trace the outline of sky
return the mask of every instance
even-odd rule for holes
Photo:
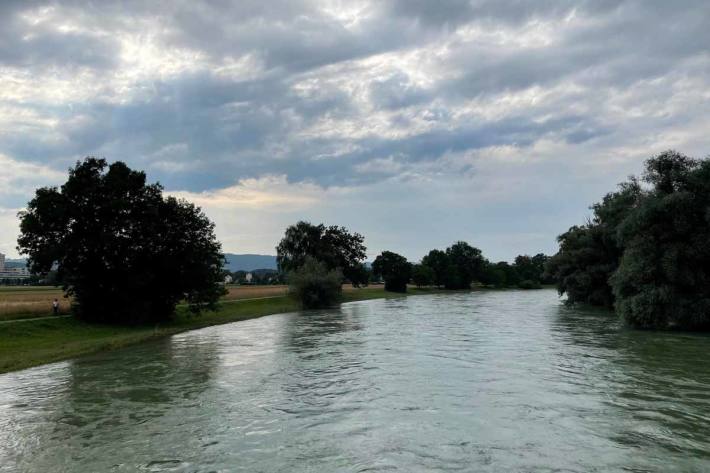
[[[69,167],[88,154],[126,162],[162,184],[166,192],[196,202],[216,224],[216,232],[226,252],[272,254],[286,226],[300,220],[345,226],[365,236],[369,259],[387,249],[417,261],[430,250],[464,240],[480,248],[490,260],[511,260],[518,254],[555,253],[557,235],[591,215],[588,207],[629,175],[641,173],[644,159],[670,148],[701,159],[710,152],[710,3],[706,1],[533,1],[467,0],[317,1],[287,0],[108,2],[82,1],[44,2],[4,0],[0,3],[0,252],[17,258],[18,213],[39,187],[63,184]]]

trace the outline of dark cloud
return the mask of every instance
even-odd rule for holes
[[[623,125],[609,96],[635,93],[636,84],[686,72],[686,76],[708,85],[707,46],[710,36],[706,23],[710,9],[705,2],[563,1],[512,2],[451,0],[447,2],[401,1],[341,4],[361,11],[361,19],[336,18],[341,12],[310,2],[287,1],[123,2],[119,4],[76,1],[59,2],[4,2],[0,8],[0,63],[11,70],[36,73],[39,77],[70,76],[73,68],[90,68],[97,93],[85,97],[33,102],[9,98],[3,102],[54,122],[50,126],[41,120],[20,132],[0,132],[0,152],[17,160],[44,163],[60,169],[83,155],[100,154],[144,166],[169,186],[198,190],[268,173],[286,173],[291,181],[309,179],[324,185],[356,184],[384,179],[389,173],[369,172],[365,163],[396,157],[397,169],[406,170],[426,163],[447,173],[446,155],[509,145],[524,150],[544,140],[575,145],[624,138],[615,129]],[[177,72],[148,71],[118,83],[117,75],[129,73],[121,58],[126,37],[145,42],[167,57],[183,48],[196,54],[195,64]],[[688,118],[669,113],[627,125],[649,132],[654,125],[669,129]],[[249,59],[236,74],[222,71],[230,62]],[[540,99],[517,99],[514,95],[536,87]],[[516,105],[515,100],[529,100],[529,105]],[[545,95],[556,86],[562,91]],[[77,78],[76,89],[86,86]],[[476,35],[459,34],[468,29]]]
[[[41,8],[51,8],[51,4],[36,2],[9,1],[0,3],[0,65],[33,69],[81,67],[109,68],[116,65],[115,57],[119,52],[118,44],[111,38],[93,34],[79,33],[69,30],[61,31],[61,26],[50,22],[41,21]]]

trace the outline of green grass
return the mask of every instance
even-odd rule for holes
[[[174,321],[154,326],[119,327],[86,323],[70,317],[29,321],[22,321],[0,324],[0,373],[8,372],[106,350],[110,350],[139,342],[208,326],[250,319],[271,314],[300,310],[298,304],[292,299],[286,296],[261,299],[225,302],[216,312],[206,312],[198,316],[192,315],[183,307],[179,307]],[[399,297],[405,295],[387,292],[380,288],[344,292],[343,302],[380,298]],[[424,289],[410,289],[410,294],[423,294],[437,291]]]

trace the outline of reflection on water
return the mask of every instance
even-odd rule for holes
[[[710,341],[707,336],[633,331],[623,328],[610,313],[561,306],[552,290],[424,296],[344,304],[340,310],[285,314],[209,328],[104,354],[0,376],[0,471],[289,471],[660,471],[710,471],[710,366],[704,362]]]

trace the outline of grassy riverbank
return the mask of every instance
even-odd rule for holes
[[[71,317],[12,322],[0,324],[0,373],[8,372],[96,352],[113,349],[147,340],[203,327],[254,318],[272,314],[299,310],[298,304],[287,296],[271,296],[267,298],[256,299],[225,301],[217,312],[206,312],[198,316],[191,316],[184,307],[178,308],[177,315],[173,322],[147,327],[117,327],[84,323]],[[344,302],[387,297],[400,297],[404,294],[388,293],[379,287],[344,291]],[[423,289],[410,289],[410,294],[421,294],[435,291]]]

